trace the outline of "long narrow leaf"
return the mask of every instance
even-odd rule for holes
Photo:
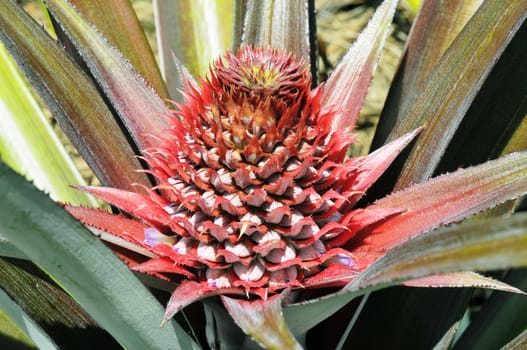
[[[293,334],[302,334],[334,313],[355,297],[410,280],[451,271],[464,271],[471,268],[483,270],[491,270],[501,267],[516,267],[527,266],[527,215],[522,214],[512,218],[494,218],[484,223],[473,222],[435,232],[429,236],[409,241],[386,255],[361,274],[345,288],[337,293],[305,302],[284,307],[284,315]],[[503,289],[508,289],[502,284],[487,280],[483,286],[480,281],[473,286]],[[451,285],[464,285],[465,277]],[[461,242],[468,242],[466,249]],[[427,264],[428,256],[433,260]],[[471,225],[470,230],[464,225]],[[463,236],[467,229],[467,237]],[[502,249],[495,249],[502,246]],[[460,239],[461,231],[463,235]]]
[[[389,140],[401,135],[408,131],[424,125],[425,129],[410,154],[397,181],[396,188],[402,188],[413,182],[421,182],[432,175],[445,149],[479,89],[495,63],[527,15],[527,0],[511,1],[504,0],[488,1],[484,2],[446,52],[421,87],[419,95],[408,108],[404,120],[399,121],[389,136]]]
[[[439,225],[458,220],[484,209],[520,195],[527,190],[527,153],[517,153],[489,163],[432,180],[424,184],[416,185],[405,190],[397,192],[375,203],[370,207],[407,209],[405,212],[379,225],[362,238],[363,247],[355,250],[355,254],[361,254],[361,249],[367,254],[372,254],[371,247],[375,247],[374,253],[380,254],[383,250],[389,249],[408,240],[413,234],[406,234],[413,231],[415,235],[432,229]],[[291,328],[294,333],[308,330],[307,326],[313,326],[336,311],[350,300],[353,296],[338,294],[337,298],[322,303],[310,311],[320,316],[306,321],[306,315],[297,313],[299,309],[293,308],[293,314],[285,317],[291,317],[290,321],[296,324]],[[521,266],[525,260],[525,256],[516,256],[509,261],[514,266]],[[457,271],[464,271],[471,263],[463,262],[456,267]],[[433,266],[428,272],[433,275],[447,270],[434,270]],[[426,276],[414,274],[405,276],[410,279]],[[378,289],[384,285],[375,284],[371,288]],[[526,237],[521,236],[519,241],[512,241],[518,244]],[[492,249],[486,251],[482,249],[485,254],[492,254]],[[354,283],[348,287],[357,290]],[[493,265],[486,265],[486,268],[493,269]],[[372,270],[368,269],[363,273],[368,274]],[[480,258],[476,255],[469,258],[474,259]],[[381,283],[391,284],[384,279]],[[520,249],[527,249],[525,243]],[[390,228],[383,227],[386,223]],[[359,278],[355,283],[361,283]]]
[[[62,49],[19,7],[12,1],[1,1],[0,6],[0,37],[17,62],[50,109],[57,121],[102,183],[119,188],[131,188],[131,183],[140,183],[150,185],[146,175],[136,172],[140,165],[133,151],[96,88],[83,72],[73,63]]]
[[[440,176],[421,184],[414,185],[385,197],[372,204],[369,208],[382,210],[391,209],[401,209],[406,211],[396,216],[359,235],[362,240],[358,243],[362,246],[355,251],[381,251],[385,249],[390,249],[421,233],[428,231],[442,225],[458,221],[509,200],[519,197],[527,192],[527,152],[519,152],[473,167],[459,170],[454,173]]]
[[[39,350],[52,350],[59,349],[49,337],[36,322],[35,322],[21,309],[19,305],[14,302],[1,288],[0,290],[0,307],[30,339],[37,345]]]
[[[526,59],[527,26],[525,20],[514,36],[490,74],[486,79],[459,126],[453,128],[455,134],[437,168],[433,171],[438,174],[485,161],[498,156],[515,128],[518,130],[515,144],[503,153],[522,150],[522,145],[527,139],[517,126],[526,112],[525,95],[526,67],[523,63]],[[474,290],[465,289],[447,290],[397,288],[375,293],[365,309],[348,345],[360,348],[366,345],[381,348],[387,347],[406,348],[430,348],[465,311]],[[411,34],[408,50],[401,64],[402,69],[396,79],[397,83],[393,85],[376,133],[375,147],[380,147],[391,127],[389,118],[394,112],[404,119],[405,114],[403,106],[416,99],[423,90],[423,84],[412,80],[413,75],[419,74],[420,66],[415,61],[426,60],[429,53],[434,52],[419,46],[442,46],[434,43],[434,38],[442,35],[448,36],[457,30],[442,27],[435,32],[432,27],[443,17],[446,22],[465,16],[461,11],[443,13],[435,6],[464,6],[472,1],[423,1],[418,21],[430,29],[430,33],[421,36],[424,40],[412,50],[413,42],[412,36],[418,34],[414,28]],[[378,313],[381,309],[386,320],[396,320],[402,312],[406,315],[405,322],[390,322],[390,326],[386,328],[382,337],[375,337],[373,342],[367,330],[374,328],[378,321]],[[491,211],[510,212],[513,203],[507,203]],[[483,33],[475,33],[475,40],[481,40]],[[405,336],[410,329],[415,334],[412,338]],[[428,145],[421,145],[420,151],[427,152]],[[467,64],[464,58],[460,64]],[[428,13],[432,16],[422,16]]]
[[[109,44],[107,40],[76,12],[71,5],[64,0],[50,0],[46,2],[51,13],[57,20],[76,47],[93,75],[114,107],[122,121],[139,148],[144,149],[154,144],[157,140],[150,136],[167,128],[167,117],[171,112],[160,97],[147,85],[142,77],[134,71],[129,63],[124,59],[119,51]]]
[[[60,348],[86,349],[99,347],[103,345],[109,350],[120,349],[119,345],[109,334],[99,327],[91,317],[61,288],[42,271],[30,261],[23,260],[0,258],[0,280],[1,289],[18,305],[31,321],[41,329]]]
[[[310,55],[309,29],[308,14],[308,4],[307,0],[276,1],[268,0],[259,1],[253,0],[248,0],[246,7],[246,14],[244,19],[242,39],[241,41],[242,45],[259,46],[266,46],[286,51],[294,54],[297,58],[302,59],[309,63]]]
[[[401,279],[408,279],[427,275],[464,270],[476,270],[480,271],[502,269],[502,268],[527,266],[527,214],[517,214],[511,217],[501,217],[467,222],[463,224],[450,227],[413,239],[393,249],[371,266],[368,270],[346,287],[351,290],[361,286],[380,284]]]
[[[322,104],[344,112],[338,114],[332,124],[332,130],[339,130],[354,127],[357,121],[370,84],[382,51],[397,4],[397,0],[386,0],[378,9],[364,30],[331,75],[323,89]]]
[[[57,137],[27,86],[25,81],[4,46],[0,42],[0,106],[0,156],[4,162],[33,181],[37,187],[49,193],[53,199],[72,203],[97,206],[97,202],[91,197],[69,188],[69,184],[84,184],[85,182]]]
[[[66,288],[101,326],[112,334],[120,343],[129,348],[158,349],[178,348],[189,349],[198,347],[175,322],[168,323],[164,328],[159,328],[159,324],[163,317],[164,310],[151,294],[147,291],[122,262],[94,236],[48,198],[4,165],[0,165],[0,193],[3,193],[3,199],[0,203],[0,229],[2,234],[55,278],[60,284]]]
[[[158,45],[160,64],[172,98],[177,99],[181,97],[178,90],[183,86],[178,79],[178,68],[173,59],[174,53],[184,66],[195,76],[205,75],[212,60],[222,54],[231,47],[232,35],[232,13],[234,5],[232,0],[167,1],[159,0],[154,0],[153,4],[156,23],[156,32]]]
[[[459,167],[482,162],[490,158],[495,158],[501,155],[527,149],[527,104],[524,99],[527,94],[527,66],[523,63],[527,61],[527,20],[522,25],[495,66],[479,92],[448,147],[436,172],[450,171]]]
[[[372,148],[377,148],[382,146],[396,121],[405,117],[405,111],[419,92],[422,84],[434,66],[469,19],[481,4],[482,0],[467,0],[463,1],[453,0],[442,1],[428,0],[422,0],[419,14],[413,24],[412,29],[407,40],[404,54],[389,92],[375,135]]]
[[[142,75],[145,79],[156,91],[162,98],[168,98],[166,87],[159,70],[153,53],[138,19],[129,1],[113,0],[71,0],[71,2],[81,14],[87,18],[108,40],[111,44],[118,48],[129,61],[138,73]]]

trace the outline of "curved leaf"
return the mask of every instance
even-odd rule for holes
[[[406,110],[415,97],[417,91],[421,89],[422,84],[434,66],[482,2],[482,0],[466,0],[462,1],[454,0],[439,1],[433,0],[422,0],[420,11],[413,24],[408,38],[405,44],[405,51],[398,69],[390,88],[389,94],[383,108],[383,112],[376,130],[372,148],[378,148],[383,144],[396,121],[405,117]]]
[[[399,209],[405,211],[399,215],[390,218],[372,228],[359,233],[356,251],[369,252],[392,248],[421,233],[426,232],[439,226],[458,221],[509,200],[517,198],[527,192],[527,152],[519,152],[473,167],[459,170],[453,173],[434,178],[424,183],[414,185],[396,192],[377,201],[367,208],[375,210],[390,210]]]
[[[118,48],[130,62],[138,73],[142,75],[145,79],[156,91],[161,97],[166,98],[168,97],[167,89],[157,65],[154,55],[134,10],[129,1],[111,0],[69,0],[82,15],[86,17],[108,40],[111,44]]]
[[[62,49],[19,7],[13,1],[1,1],[0,6],[0,38],[43,99],[62,128],[101,182],[110,186],[121,188],[131,188],[131,183],[141,183],[149,186],[149,182],[145,174],[136,172],[140,165],[132,149],[96,88],[83,72],[73,63]]]
[[[404,243],[390,251],[349,284],[346,289],[352,290],[362,286],[375,285],[398,280],[406,280],[428,275],[469,270],[476,270],[480,271],[502,269],[502,268],[527,266],[527,214],[517,214],[510,217],[498,217],[485,220],[471,221],[434,231]]]
[[[164,309],[119,259],[100,241],[48,198],[4,165],[0,163],[0,191],[3,195],[3,199],[0,203],[0,230],[2,234],[55,278],[77,300],[102,327],[110,332],[120,343],[129,348],[159,349],[178,348],[189,349],[198,347],[174,321],[159,329],[159,323],[163,318]]]
[[[38,349],[45,350],[54,350],[59,348],[49,337],[36,322],[35,322],[5,293],[0,287],[0,307],[14,322],[24,333],[27,336],[38,346]]]
[[[142,77],[133,70],[131,66],[113,46],[85,20],[64,0],[51,0],[45,1],[50,11],[73,43],[95,78],[119,115],[139,149],[144,149],[156,143],[157,139],[148,136],[162,131],[168,127],[167,118],[171,113],[160,97],[147,85]]]
[[[284,316],[293,334],[297,335],[302,334],[336,312],[354,298],[389,286],[396,285],[406,281],[447,272],[466,271],[467,269],[492,270],[498,268],[527,266],[527,214],[519,214],[509,218],[503,217],[464,223],[456,226],[448,227],[409,241],[395,248],[377,261],[339,292],[305,302],[284,307]],[[475,286],[503,289],[507,289],[504,284],[488,282],[482,286],[480,279]],[[456,284],[461,285],[458,280]]]
[[[19,259],[27,259],[27,256],[18,249],[13,244],[8,241],[1,235],[1,230],[0,233],[0,257],[7,257]]]
[[[490,72],[494,64],[524,20],[527,15],[527,0],[514,1],[502,0],[490,1],[486,0],[481,6],[439,61],[420,89],[420,93],[409,106],[403,120],[398,121],[387,140],[395,138],[419,126],[425,126],[424,130],[409,156],[397,181],[396,188],[403,188],[410,183],[421,182],[431,175],[479,89]]]
[[[338,114],[332,124],[332,130],[339,130],[354,127],[357,121],[376,67],[390,27],[397,3],[397,0],[386,0],[377,10],[365,29],[340,62],[323,87],[322,106],[329,107],[345,112]]]
[[[78,193],[67,186],[71,184],[85,184],[84,180],[68,155],[30,91],[12,59],[3,45],[0,43],[0,96],[0,156],[4,162],[33,181],[37,187],[49,193],[51,198],[79,205],[81,204],[97,206],[97,202],[90,196]]]

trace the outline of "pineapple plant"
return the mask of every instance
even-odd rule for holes
[[[189,43],[185,23],[197,4],[155,2],[163,79],[129,3],[46,0],[59,45],[16,4],[8,0],[1,2],[0,38],[103,187],[65,181],[54,187],[44,186],[54,201],[2,164],[2,223],[3,309],[38,347],[96,346],[97,341],[85,342],[91,330],[117,348],[338,348],[354,346],[417,348],[482,347],[482,326],[492,330],[494,344],[514,346],[524,341],[525,322],[521,315],[526,249],[525,216],[520,212],[512,215],[527,187],[527,155],[524,151],[522,95],[525,91],[519,63],[527,3],[488,0],[479,5],[422,1],[368,155],[354,155],[347,152],[355,140],[355,127],[398,1],[382,1],[369,23],[325,82],[317,83],[313,1],[223,3],[233,14],[232,47],[215,58]],[[408,328],[432,305],[421,306],[437,289],[409,287],[482,287],[517,294],[515,301],[503,301],[503,292],[494,292],[470,321],[467,290],[448,290],[436,298],[434,306],[448,305],[453,295],[461,300],[422,334],[392,335]],[[486,99],[503,98],[498,77],[505,75],[513,88],[509,110],[493,144],[475,125],[493,120],[480,116]],[[488,315],[515,304],[518,326],[504,332]],[[408,315],[379,312],[393,300],[410,302]],[[514,285],[474,272],[515,268],[503,276],[516,278]],[[390,327],[374,340],[372,320],[390,316]],[[51,328],[41,309],[58,320],[59,329],[81,329],[82,338]],[[52,169],[28,174],[29,178],[43,172],[76,173],[75,167]],[[111,211],[96,208],[99,204],[85,192],[113,206]],[[203,77],[195,75],[202,60],[210,69]],[[208,8],[206,17],[225,20],[225,16]],[[444,227],[490,208],[476,219]],[[38,305],[30,307],[23,295],[29,293]],[[462,9],[470,20],[451,16]],[[457,152],[455,147],[475,151],[477,155]],[[484,136],[489,149],[478,149]],[[207,32],[219,21],[206,23]],[[47,287],[35,291],[34,282]],[[13,141],[6,149],[18,149]]]

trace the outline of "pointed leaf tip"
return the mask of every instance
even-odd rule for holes
[[[360,165],[360,173],[355,187],[357,190],[365,192],[386,170],[392,163],[395,159],[414,138],[424,129],[420,127],[387,144],[381,148],[371,153],[365,158],[365,162]]]
[[[178,85],[185,93],[189,90],[194,89],[199,90],[199,85],[185,65],[181,61],[173,51],[171,55],[174,67],[177,74],[176,74],[178,81]]]
[[[411,238],[445,224],[459,221],[465,218],[527,193],[527,152],[518,152],[478,165],[434,178],[424,183],[413,185],[383,198],[372,204],[369,208],[402,208],[406,209],[405,213],[390,218],[368,232],[362,232],[364,239],[360,250],[369,250],[372,246],[376,249],[390,249]]]
[[[462,271],[483,271],[527,266],[527,213],[519,213],[512,216],[496,217],[480,220],[473,220],[442,228],[408,241],[394,248],[370,266],[345,288],[349,290],[359,287],[414,279],[410,284],[441,287],[454,286],[473,286],[493,288],[523,294],[517,289],[511,289],[500,282],[478,279]],[[433,275],[440,275],[416,281],[414,280]],[[456,273],[446,275],[449,271]]]
[[[323,87],[322,105],[327,108],[331,108],[338,111],[332,124],[333,131],[354,127],[365,99],[369,85],[377,66],[383,46],[389,31],[390,24],[395,12],[397,0],[386,0],[379,7],[365,29],[351,47]]]
[[[191,280],[184,280],[173,292],[167,304],[164,316],[160,326],[162,327],[177,313],[187,306],[199,300],[222,294],[239,295],[244,295],[243,291],[238,288],[220,288],[209,285],[208,282],[199,282]]]
[[[234,320],[247,335],[249,335],[262,346],[269,349],[303,349],[294,337],[287,326],[283,316],[281,304],[283,298],[288,291],[286,290],[281,294],[272,296],[266,300],[251,300],[251,301],[235,299],[223,296],[221,298],[227,310]]]
[[[519,289],[506,283],[482,275],[477,273],[468,271],[469,272],[455,272],[430,276],[404,282],[403,285],[417,287],[465,287],[484,288],[520,294],[527,295],[526,293]]]

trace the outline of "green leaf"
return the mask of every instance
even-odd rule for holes
[[[0,191],[3,195],[3,199],[0,203],[0,231],[8,239],[43,268],[75,298],[103,328],[110,332],[120,343],[129,348],[158,349],[179,348],[188,349],[199,348],[175,322],[170,322],[163,328],[159,328],[159,324],[163,318],[164,309],[120,260],[100,241],[75,220],[48,198],[4,165],[0,163]]]
[[[386,287],[386,285],[381,286],[369,286],[359,290],[340,292],[330,294],[317,298],[311,299],[297,303],[284,306],[283,311],[284,317],[290,330],[296,337],[300,337],[312,328],[338,311],[348,303],[355,298],[372,292],[379,289]]]
[[[494,270],[506,265],[524,266],[527,259],[524,251],[527,247],[525,243],[527,215],[521,215],[488,219],[484,221],[473,221],[442,229],[412,240],[394,249],[368,269],[361,278],[369,279],[368,274],[376,274],[375,269],[382,270],[376,283],[411,274],[415,277],[422,272],[443,272],[466,269]],[[359,322],[358,326],[349,339],[348,346],[361,346],[372,343],[374,347],[385,347],[391,344],[397,347],[426,348],[435,343],[444,331],[437,333],[438,324],[449,326],[460,318],[468,302],[469,293],[442,293],[438,290],[420,290],[397,289],[385,291],[372,301],[369,307],[361,315],[364,319],[363,323]],[[374,323],[379,311],[386,309],[387,320],[398,319],[404,310],[416,317],[415,321],[408,320],[386,328],[386,332],[372,342],[368,342],[368,337],[360,336],[361,332],[366,333]],[[407,332],[417,328],[423,335],[410,338],[398,332]],[[429,313],[423,314],[410,311],[415,307],[421,307]],[[426,319],[432,311],[438,319]],[[391,301],[402,305],[389,307]],[[448,305],[450,312],[441,312]],[[526,296],[517,296],[525,301]],[[363,283],[357,280],[353,283]],[[480,286],[479,281],[475,286]],[[490,280],[489,285],[494,283]],[[400,258],[399,262],[394,262]]]
[[[527,153],[517,153],[482,165],[440,177],[395,193],[376,202],[369,208],[389,209],[404,208],[406,211],[378,225],[364,237],[361,250],[354,250],[354,254],[372,254],[372,246],[376,252],[391,248],[407,240],[413,235],[427,231],[441,224],[458,220],[506,200],[520,195],[527,190],[526,175]],[[300,323],[292,332],[305,331],[308,324],[312,326],[336,311],[351,299],[351,295],[345,295],[318,306],[319,308],[311,311],[320,317],[310,319],[310,323],[305,321],[306,314],[296,314],[291,321]],[[471,267],[468,262],[456,268],[463,270]],[[523,247],[514,247],[519,241],[514,241],[511,248],[520,249],[527,249],[525,243]],[[501,265],[488,264],[487,269],[493,269]],[[520,264],[524,262],[512,260],[506,263]],[[434,274],[445,272],[428,270],[427,273]],[[381,287],[375,283],[372,288],[377,289]],[[363,274],[371,273],[370,267]],[[386,286],[391,284],[386,281],[382,281]],[[411,279],[419,276],[405,276]],[[489,249],[492,255],[492,243]],[[525,255],[516,257],[525,259]],[[501,251],[502,255],[509,252]],[[469,259],[476,259],[472,255]]]
[[[524,99],[527,94],[527,66],[523,64],[527,59],[527,20],[522,25],[495,66],[476,97],[446,151],[445,155],[439,165],[437,172],[449,171],[459,167],[486,161],[487,159],[510,153],[527,149],[527,104]]]
[[[527,266],[527,214],[519,214],[509,218],[494,218],[483,221],[468,222],[456,226],[448,227],[409,241],[392,250],[359,275],[347,286],[339,292],[305,302],[284,307],[284,315],[293,334],[300,335],[333,314],[355,297],[380,289],[399,284],[405,281],[448,272],[465,271],[470,269],[485,270],[493,270],[498,268]],[[505,286],[487,281],[488,285],[482,286],[479,281],[474,286],[493,288],[495,284],[501,290]]]
[[[244,349],[243,344],[248,337],[234,322],[232,318],[226,310],[223,304],[212,298],[208,298],[203,301],[203,309],[205,314],[206,324],[205,329],[209,347],[212,349],[216,348],[235,349]]]
[[[50,0],[45,2],[51,13],[59,23],[76,48],[121,119],[139,149],[145,149],[155,144],[157,140],[149,135],[157,134],[166,129],[168,125],[167,118],[171,113],[161,98],[147,85],[142,77],[135,72],[119,51],[109,44],[107,40],[74,10],[72,6],[64,0]]]
[[[97,206],[97,202],[91,197],[69,188],[69,184],[85,184],[84,180],[75,166],[54,132],[44,114],[31,93],[18,69],[2,43],[0,43],[0,95],[0,158],[18,172],[23,174],[33,181],[38,188],[49,193],[52,199],[78,204]]]
[[[64,291],[43,272],[30,261],[0,258],[0,274],[1,288],[20,308],[24,313],[46,338],[51,338],[58,348],[90,349],[99,347],[104,345],[106,349],[121,349],[119,345],[108,333],[101,329],[89,315]],[[40,345],[35,338],[36,344]]]
[[[373,293],[370,297],[347,341],[346,346],[359,348],[369,346],[374,348],[431,349],[444,335],[453,324],[462,318],[471,297],[474,292],[474,288],[423,288],[391,287]],[[385,320],[382,334],[376,333],[375,328],[379,321],[379,314]],[[401,315],[404,315],[404,322],[401,322]]]
[[[27,256],[18,249],[13,244],[8,241],[0,234],[0,257],[7,257],[19,259],[27,259]]]
[[[460,327],[461,321],[459,321],[454,323],[451,327],[438,342],[434,347],[433,350],[448,350],[450,349],[453,342],[455,336],[458,331],[459,327]]]
[[[157,34],[160,64],[172,98],[180,98],[181,83],[178,79],[178,68],[173,59],[174,53],[181,62],[195,77],[206,75],[211,61],[231,47],[232,40],[233,0],[211,0],[206,2],[200,1],[154,1],[154,13],[156,21],[156,36]]]
[[[463,1],[453,0],[440,1],[430,0],[422,0],[421,9],[413,24],[412,29],[405,44],[405,51],[399,67],[390,88],[389,94],[384,106],[382,115],[375,133],[375,138],[373,142],[373,148],[378,148],[383,144],[396,121],[405,117],[406,111],[428,75],[432,69],[469,19],[483,0],[467,0]]]
[[[526,59],[527,23],[524,21],[494,67],[468,110],[447,149],[435,173],[439,174],[465,166],[480,163],[504,153],[521,150],[527,138],[518,125],[525,116],[527,105],[525,104],[527,68],[523,63]],[[352,335],[353,339],[348,345],[357,347],[370,346],[381,348],[385,347],[408,348],[429,348],[462,316],[468,305],[473,291],[466,289],[449,290],[393,288],[374,293],[363,313]],[[404,75],[412,75],[419,65],[409,63],[426,57],[428,51],[416,49],[414,58],[408,53],[403,62],[409,68],[404,71]],[[378,312],[382,312],[386,320],[397,320],[404,312],[405,322],[388,321],[382,337],[372,337],[372,331],[378,322]],[[386,117],[391,108],[404,103],[404,97],[398,97],[398,89],[391,92],[388,104],[384,108],[379,128],[387,121]],[[425,16],[420,20],[431,24],[443,14],[432,11],[434,15],[430,17]],[[502,148],[511,137],[511,133],[516,133],[516,146]],[[509,212],[513,206],[511,202],[505,206],[499,206],[491,211]],[[423,85],[416,88],[407,90],[409,99],[416,98],[415,91],[421,91]],[[377,146],[382,145],[382,132],[376,133]],[[445,13],[446,20],[463,14]],[[431,1],[435,5],[447,4],[449,1],[441,2]],[[430,35],[422,35],[429,41],[433,45]],[[450,1],[457,6],[461,6],[463,2]],[[415,335],[411,337],[404,336],[411,332]],[[441,30],[442,34],[452,30]],[[414,28],[412,35],[418,34]],[[421,148],[425,153],[427,148]],[[426,8],[422,8],[421,15]],[[410,83],[405,80],[405,85]]]
[[[24,333],[28,337],[37,345],[39,350],[50,350],[59,349],[37,323],[35,322],[0,288],[0,307]],[[4,320],[0,320],[3,329],[6,325]],[[34,346],[26,345],[28,349],[34,349]],[[2,344],[5,346],[8,344]]]
[[[421,182],[432,174],[452,137],[475,96],[497,60],[523,21],[527,10],[527,0],[512,1],[502,0],[490,1],[486,0],[481,6],[447,50],[421,87],[421,93],[413,101],[405,112],[405,118],[398,121],[391,133],[388,141],[420,126],[426,127],[414,146],[397,181],[396,188],[402,188],[410,183]]]
[[[19,7],[12,1],[1,1],[0,6],[0,37],[23,71],[45,102],[55,118],[101,182],[114,187],[131,189],[131,183],[139,183],[150,185],[146,175],[136,172],[140,165],[133,151],[97,90],[81,69],[76,66],[59,46]]]
[[[310,62],[310,39],[308,15],[308,0],[272,1],[274,0],[248,0],[246,3],[246,11],[242,31],[241,46],[249,46],[270,47],[283,50],[290,53],[294,54],[297,58],[302,59],[306,62]]]
[[[109,0],[71,0],[71,2],[79,12],[93,24],[108,40],[111,44],[119,49],[127,60],[128,59],[137,72],[143,76],[149,85],[151,85],[161,97],[168,98],[167,89],[157,65],[154,55],[134,10],[129,1]]]

